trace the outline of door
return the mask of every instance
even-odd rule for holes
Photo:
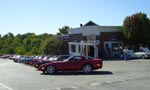
[[[61,69],[64,71],[69,71],[76,70],[80,70],[82,67],[83,62],[82,64],[83,61],[81,56],[73,56],[73,57],[69,59],[69,60],[65,62],[61,65]]]
[[[112,55],[110,56],[118,58],[120,57],[120,46],[118,42],[115,42],[111,44],[112,48],[112,52],[111,50],[112,54]]]
[[[106,42],[105,44],[104,42],[104,48],[106,56],[106,58],[110,58],[111,56],[111,43],[110,42]]]
[[[88,46],[88,56],[93,57],[94,57],[94,46]]]
[[[119,57],[120,55],[121,48],[123,44],[122,43],[121,41],[109,41],[111,42],[108,41],[106,42],[104,42],[104,48],[106,55],[106,57],[110,58],[113,57]]]

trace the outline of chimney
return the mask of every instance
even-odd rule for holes
[[[80,28],[81,27],[84,25],[80,24]]]

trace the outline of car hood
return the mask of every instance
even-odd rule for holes
[[[147,54],[144,52],[137,52],[134,54]]]

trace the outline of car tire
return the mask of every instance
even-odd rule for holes
[[[83,66],[83,72],[86,74],[88,74],[92,72],[92,66],[88,64],[87,64]]]
[[[48,66],[46,70],[47,74],[52,74],[56,73],[56,69],[55,66],[51,65],[49,66]]]
[[[145,59],[145,55],[141,55],[141,59]]]
[[[129,54],[127,57],[130,61],[131,57]]]

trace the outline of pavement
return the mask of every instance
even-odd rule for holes
[[[18,63],[13,62],[12,60],[6,59],[0,59],[0,90],[150,90],[150,84],[149,86],[150,80],[150,59],[139,59],[126,61],[122,60],[112,60],[114,61],[108,60],[103,62],[104,64],[103,68],[95,71],[92,74],[88,75],[84,74],[81,72],[61,72],[55,75],[45,75],[41,73],[43,72],[37,71],[34,67]]]

